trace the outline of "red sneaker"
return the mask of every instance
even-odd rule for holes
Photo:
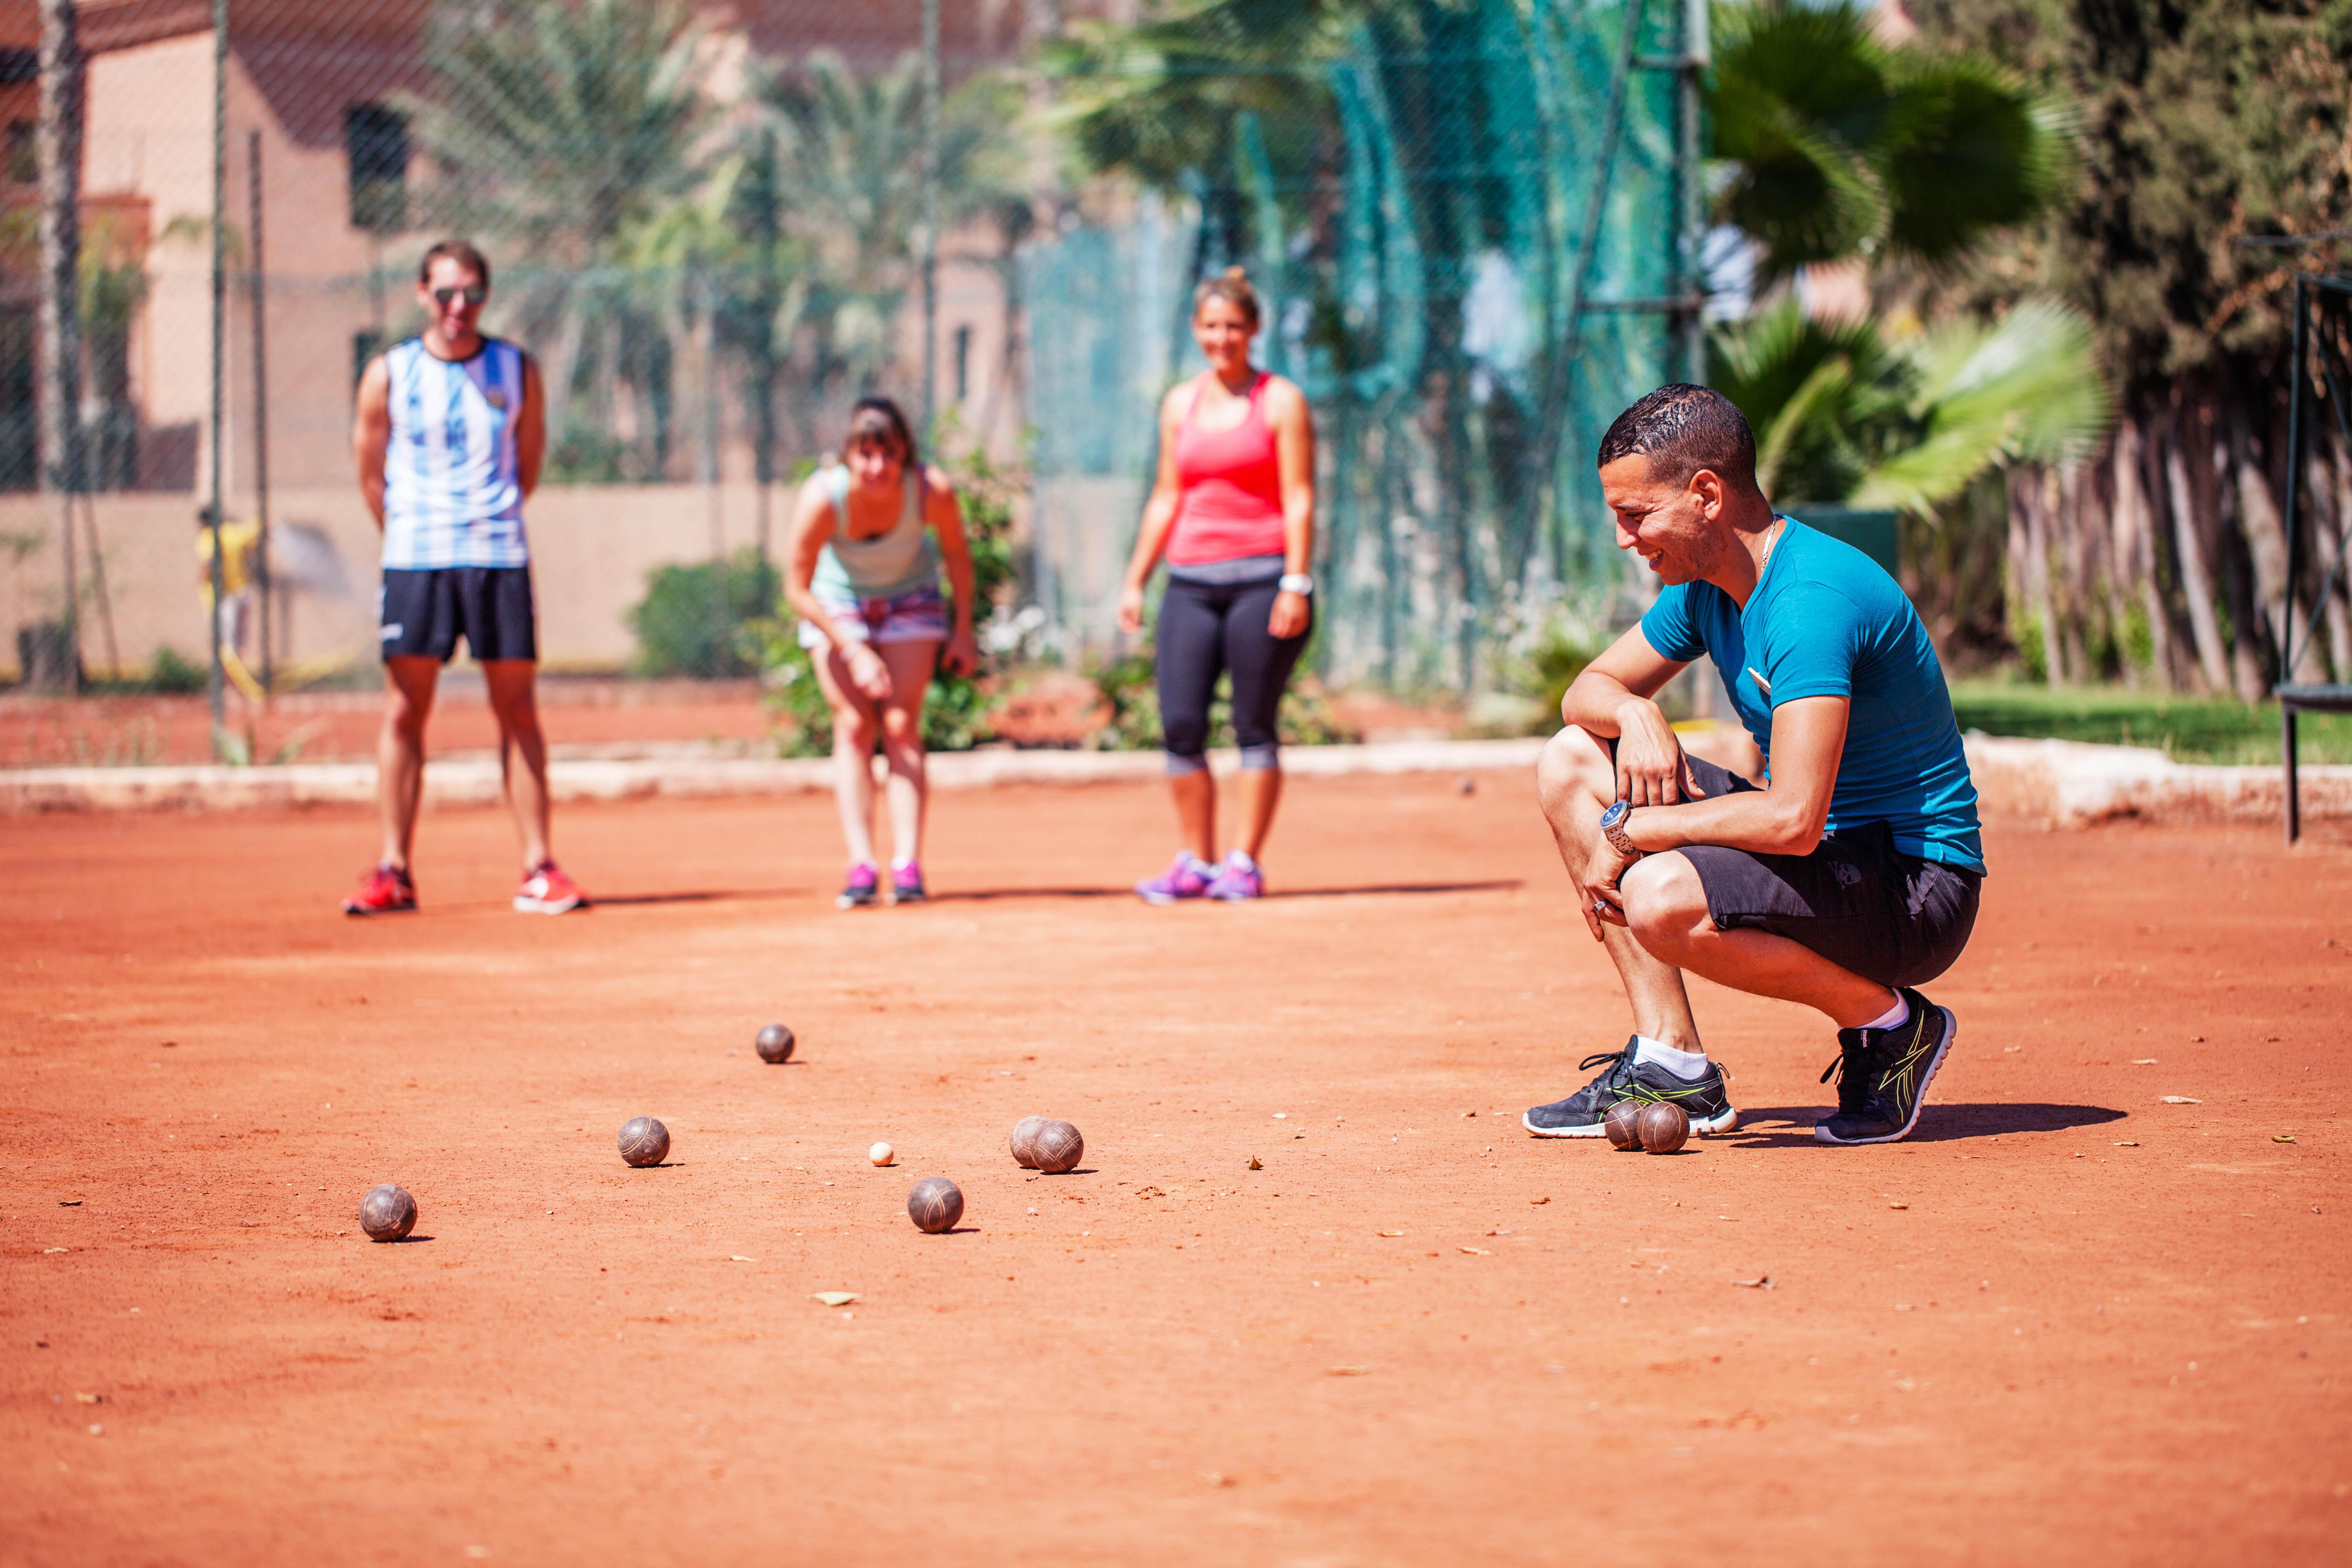
[[[513,908],[520,912],[559,914],[586,906],[587,895],[551,859],[543,861],[527,876],[513,900]]]
[[[343,901],[342,911],[349,916],[367,916],[400,912],[415,912],[418,907],[415,890],[408,870],[380,863],[371,870],[359,891]]]

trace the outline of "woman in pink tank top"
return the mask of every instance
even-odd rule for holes
[[[1192,329],[1211,369],[1169,392],[1160,413],[1160,467],[1123,586],[1119,625],[1131,635],[1141,627],[1145,586],[1164,555],[1169,575],[1155,634],[1156,675],[1168,769],[1183,843],[1167,872],[1136,886],[1140,897],[1160,905],[1195,897],[1244,900],[1263,896],[1259,858],[1282,791],[1276,720],[1283,690],[1311,632],[1314,437],[1308,405],[1295,384],[1253,367],[1249,348],[1260,327],[1259,304],[1244,271],[1235,267],[1197,289]],[[1231,676],[1233,721],[1241,758],[1239,840],[1222,862],[1216,859],[1216,794],[1206,763],[1210,706],[1220,675]]]

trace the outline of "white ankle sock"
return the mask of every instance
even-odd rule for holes
[[[902,871],[915,864],[915,858],[910,856],[899,856],[892,858],[891,867],[894,871]]]
[[[1254,870],[1257,868],[1254,858],[1246,852],[1237,847],[1229,852],[1227,863],[1245,870]]]
[[[1910,1016],[1910,1005],[1899,990],[1895,994],[1895,1005],[1890,1010],[1876,1019],[1861,1026],[1863,1029],[1884,1030],[1898,1027],[1907,1021]]]
[[[1704,1049],[1693,1052],[1677,1049],[1650,1037],[1637,1036],[1635,1060],[1662,1066],[1681,1079],[1693,1079],[1702,1077],[1709,1068],[1709,1059]]]

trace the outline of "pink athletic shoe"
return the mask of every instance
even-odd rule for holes
[[[1264,883],[1260,868],[1251,858],[1240,850],[1233,850],[1222,865],[1216,868],[1206,890],[1206,897],[1227,901],[1256,900],[1264,896]]]
[[[1147,902],[1161,906],[1202,897],[1210,890],[1210,882],[1217,870],[1187,851],[1180,851],[1174,858],[1168,870],[1160,876],[1137,884],[1134,891]]]

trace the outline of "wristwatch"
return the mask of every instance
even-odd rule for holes
[[[1305,596],[1313,595],[1315,584],[1313,575],[1306,573],[1289,573],[1281,576],[1277,585],[1281,592],[1297,594]]]
[[[1646,853],[1633,842],[1624,826],[1633,808],[1628,801],[1618,800],[1606,808],[1600,820],[1600,826],[1605,837],[1620,853],[1631,858],[1640,858]]]

